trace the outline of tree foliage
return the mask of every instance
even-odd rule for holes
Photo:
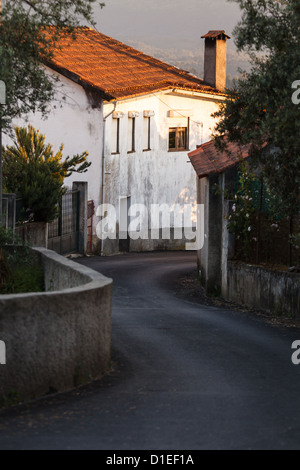
[[[248,73],[244,72],[231,91],[228,91],[228,97],[215,116],[220,119],[215,134],[217,146],[224,147],[223,135],[228,135],[229,140],[252,145],[252,160],[255,165],[261,167],[270,188],[278,195],[284,206],[287,215],[292,216],[300,211],[300,108],[292,102],[293,91],[292,86],[295,81],[300,80],[300,63],[299,59],[300,41],[300,0],[233,0],[240,4],[242,11],[242,19],[235,29],[234,33],[238,50],[249,52],[252,70]],[[260,151],[264,143],[268,144],[269,151]]]
[[[0,110],[0,115],[2,119],[2,125],[7,131],[10,127],[13,119],[30,112],[41,111],[45,116],[47,109],[47,105],[54,96],[55,81],[46,74],[40,63],[51,59],[59,35],[75,34],[74,28],[78,26],[83,22],[93,24],[93,7],[97,0],[49,0],[45,1],[39,0],[2,0],[2,10],[0,20],[0,79],[6,83],[7,95],[7,105]],[[56,26],[56,33],[50,36],[43,33],[44,26]]]
[[[27,127],[16,127],[14,144],[6,147],[3,151],[3,179],[4,187],[6,192],[21,193],[27,213],[35,221],[51,222],[57,215],[57,203],[66,190],[64,186],[64,179],[72,174],[73,172],[80,173],[86,172],[90,164],[87,160],[88,154],[87,152],[63,159],[63,144],[57,153],[54,152],[52,145],[46,143],[46,137],[30,125]]]

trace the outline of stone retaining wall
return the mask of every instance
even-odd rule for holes
[[[227,272],[227,281],[226,292],[222,293],[227,300],[241,304],[251,308],[260,309],[270,311],[274,314],[286,314],[297,317],[300,313],[300,274],[272,270],[236,262],[228,261]]]
[[[46,292],[29,294],[7,295],[0,296],[0,340],[6,343],[6,365],[0,365],[0,398],[18,401],[29,400],[56,391],[64,391],[101,376],[110,368],[112,293],[112,281],[96,272],[62,257],[51,251],[41,248],[34,249],[44,266]]]

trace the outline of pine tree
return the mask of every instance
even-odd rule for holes
[[[20,193],[22,196],[27,215],[33,220],[37,222],[51,222],[57,216],[58,206],[58,202],[67,189],[64,186],[64,179],[72,174],[73,172],[80,173],[86,172],[90,164],[87,160],[88,154],[87,152],[63,159],[63,144],[57,153],[54,152],[52,145],[46,143],[46,137],[30,125],[27,127],[15,127],[15,135],[14,144],[3,149],[3,181],[6,192]]]

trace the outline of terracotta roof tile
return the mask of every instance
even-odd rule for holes
[[[80,83],[89,85],[103,92],[111,99],[118,99],[143,94],[154,91],[173,87],[213,94],[224,94],[207,85],[200,79],[184,71],[145,54],[110,37],[89,28],[77,28],[75,40],[71,35],[62,34],[58,41],[54,56],[49,66],[62,73],[69,74],[71,78],[75,79]],[[46,34],[53,35],[55,32],[54,28],[48,28]]]
[[[231,168],[241,161],[246,159],[249,157],[250,145],[242,146],[236,143],[228,143],[227,151],[220,151],[216,149],[214,140],[202,145],[197,149],[189,153],[188,155],[195,170],[199,178],[223,172]]]
[[[225,37],[229,39],[231,39],[230,36],[227,35],[224,30],[211,30],[213,31],[209,31],[206,35],[200,37],[203,38],[214,38]]]

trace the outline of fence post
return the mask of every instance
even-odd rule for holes
[[[73,182],[72,191],[79,191],[79,230],[78,251],[81,253],[86,253],[87,247],[87,233],[88,211],[88,182]]]
[[[13,229],[12,230],[14,234],[16,222],[16,194],[2,194],[2,226],[5,228]],[[6,209],[3,209],[4,205]]]
[[[15,231],[16,219],[16,194],[9,194],[8,197],[8,227]]]

